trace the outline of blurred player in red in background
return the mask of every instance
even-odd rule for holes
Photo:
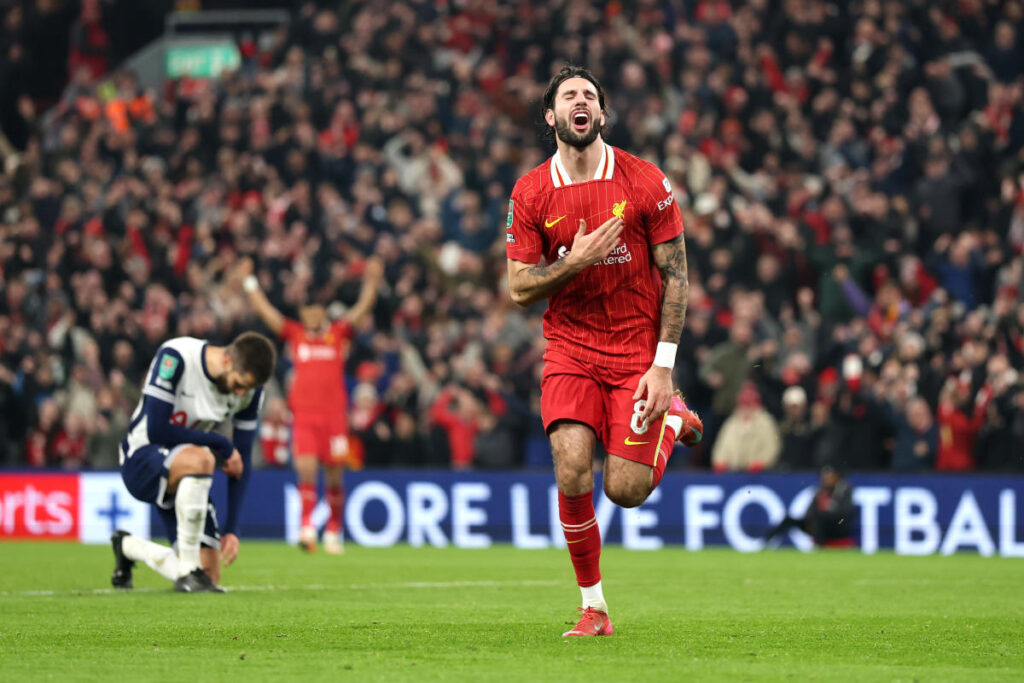
[[[513,301],[524,306],[549,298],[544,320],[545,363],[541,386],[541,415],[552,446],[561,522],[583,600],[578,624],[564,636],[611,635],[612,627],[602,590],[599,564],[601,541],[593,504],[593,452],[599,439],[608,453],[604,474],[604,493],[619,506],[634,507],[642,504],[660,482],[676,438],[691,446],[702,438],[702,422],[672,390],[672,372],[687,307],[688,283],[682,219],[667,177],[652,164],[605,144],[600,135],[606,116],[604,92],[594,75],[582,67],[564,67],[550,82],[544,96],[544,117],[558,144],[554,156],[518,180],[511,195],[506,226],[509,286]]]
[[[250,259],[241,262],[236,273],[253,309],[273,333],[286,340],[294,367],[288,402],[293,415],[292,431],[294,462],[301,502],[300,546],[309,552],[316,551],[317,531],[310,519],[317,502],[317,481],[318,463],[325,469],[330,516],[323,533],[324,551],[333,554],[342,554],[343,471],[349,451],[347,415],[347,394],[344,382],[344,365],[349,341],[354,335],[354,329],[374,307],[384,268],[379,259],[371,258],[366,263],[362,288],[358,300],[341,320],[330,323],[324,306],[317,304],[303,305],[299,311],[300,322],[287,318],[272,305],[260,288]]]

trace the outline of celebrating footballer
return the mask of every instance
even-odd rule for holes
[[[599,440],[608,454],[604,472],[604,493],[623,508],[641,505],[661,481],[676,439],[690,446],[701,440],[703,424],[672,388],[672,372],[687,307],[688,285],[682,218],[667,178],[656,166],[604,143],[601,132],[606,121],[605,94],[598,80],[585,68],[567,65],[550,81],[543,98],[544,119],[558,146],[554,156],[519,179],[512,192],[506,228],[508,279],[512,299],[523,307],[548,298],[543,330],[547,340],[541,389],[541,417],[552,446],[561,522],[583,601],[578,624],[563,636],[610,635],[613,630],[603,592],[599,565],[601,541],[593,504],[593,454]]]

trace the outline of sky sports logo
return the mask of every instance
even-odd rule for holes
[[[115,529],[123,529],[145,538],[150,536],[150,511],[148,505],[134,499],[125,489],[119,473],[66,474],[62,473],[0,474],[0,540],[24,540],[37,539],[70,540],[92,543],[106,543]]]
[[[78,540],[78,520],[75,513],[79,496],[79,477],[75,475],[4,475],[0,480],[0,537],[6,538],[25,539],[41,537]]]

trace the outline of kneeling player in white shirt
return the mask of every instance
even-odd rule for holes
[[[129,492],[138,499],[155,505],[162,517],[175,550],[117,530],[111,539],[116,560],[112,583],[117,588],[131,588],[133,563],[140,560],[173,582],[176,592],[225,592],[219,585],[221,560],[228,566],[237,557],[239,546],[237,533],[241,505],[251,468],[251,453],[257,431],[264,384],[270,377],[276,364],[276,349],[267,337],[251,332],[241,334],[226,347],[217,347],[203,340],[187,337],[174,338],[160,347],[148,371],[142,397],[132,417],[130,428],[120,447],[121,474]],[[228,507],[223,538],[209,494],[214,470],[218,464],[228,476]],[[210,430],[230,418],[234,419],[232,440]]]

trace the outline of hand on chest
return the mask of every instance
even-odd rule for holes
[[[609,253],[608,257],[594,265],[619,265],[634,262],[646,243],[643,220],[639,207],[619,186],[601,183],[604,187],[586,190],[586,186],[566,188],[556,191],[552,194],[542,215],[540,227],[543,235],[545,256],[550,261],[565,257],[570,251],[580,229],[580,220],[585,221],[587,234],[597,230],[601,225],[615,217],[622,219],[625,224],[620,244]]]

